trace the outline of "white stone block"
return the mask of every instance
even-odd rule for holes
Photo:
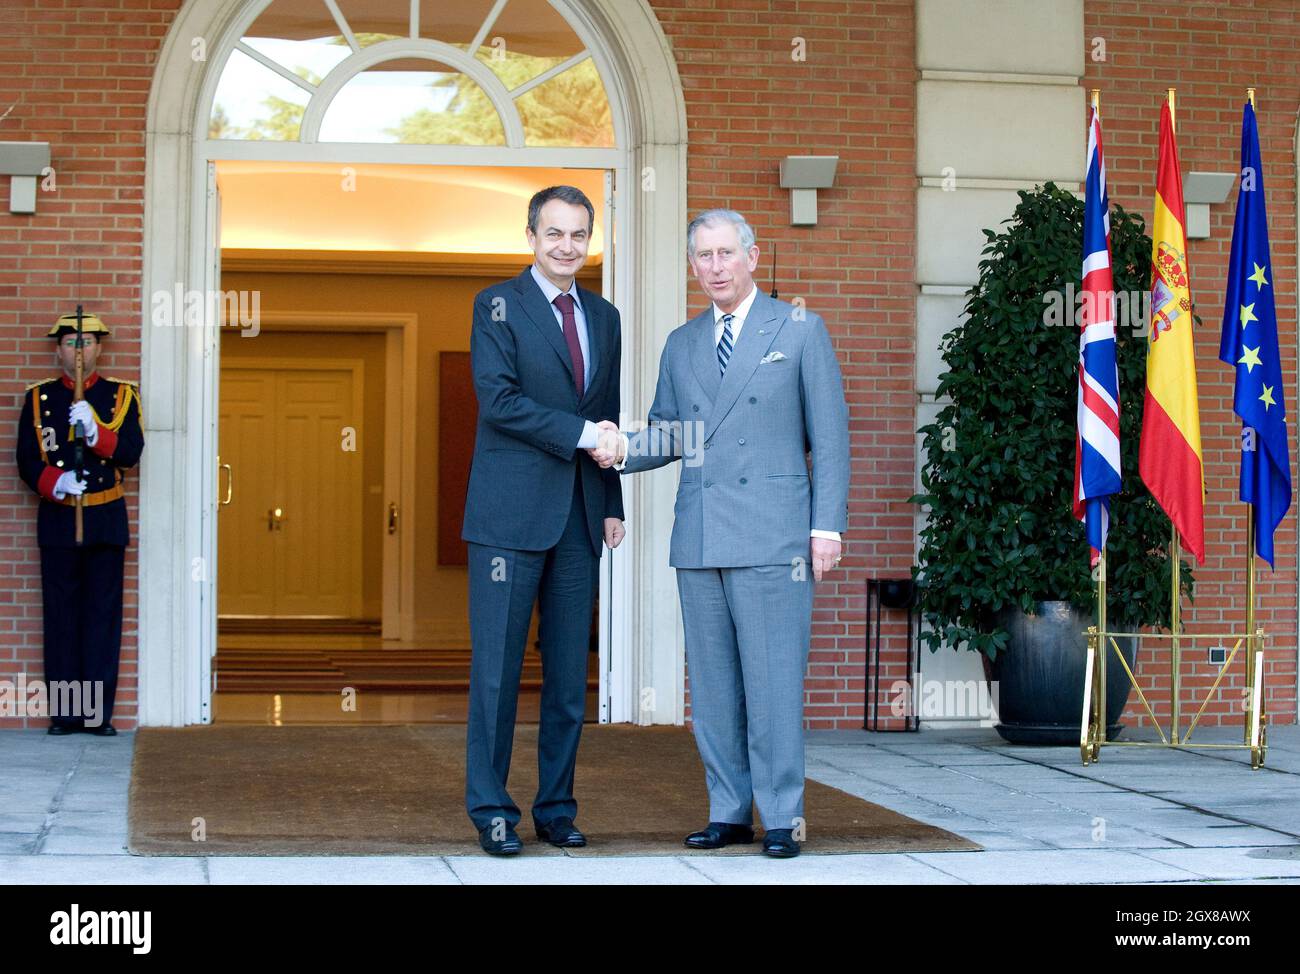
[[[978,266],[986,240],[982,229],[1000,230],[1002,221],[1009,219],[1020,201],[1014,190],[961,189],[950,192],[931,187],[922,187],[918,190],[917,211],[917,276],[919,284],[968,285],[978,280]]]
[[[1081,182],[1085,176],[1086,130],[1086,105],[1084,88],[1055,85],[1008,84],[949,81],[919,81],[917,87],[917,165],[920,176],[955,178],[959,190],[963,179],[1055,180],[1059,183]]]
[[[1082,76],[1088,48],[1084,38],[1083,0],[916,0],[917,65],[919,69]]]

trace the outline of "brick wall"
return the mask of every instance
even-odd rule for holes
[[[0,429],[0,485],[0,680],[25,672],[32,680],[42,675],[42,615],[38,549],[35,542],[35,498],[17,476],[12,459],[20,399],[26,384],[58,373],[46,332],[60,314],[74,310],[78,301],[103,317],[113,332],[99,366],[101,374],[139,380],[142,234],[146,104],[158,48],[179,3],[175,0],[7,0],[0,8],[0,115],[0,140],[50,142],[54,182],[50,190],[38,192],[36,215],[13,215],[0,206],[0,404],[5,418]],[[114,722],[123,729],[136,726],[138,553],[133,543],[127,552],[121,675]],[[128,491],[133,538],[138,527],[135,491]],[[0,726],[22,726],[22,721],[0,718]],[[7,200],[7,178],[1,187]]]
[[[1181,171],[1235,172],[1239,171],[1241,114],[1247,86],[1255,86],[1269,220],[1272,265],[1286,393],[1293,418],[1296,410],[1296,120],[1300,97],[1300,19],[1292,0],[1261,0],[1251,3],[1140,3],[1085,0],[1085,37],[1093,51],[1094,38],[1104,39],[1106,61],[1087,59],[1084,85],[1100,88],[1110,200],[1152,220],[1159,112],[1167,87],[1177,87],[1176,124]],[[1184,605],[1184,628],[1209,632],[1244,629],[1245,516],[1237,495],[1241,423],[1232,412],[1234,370],[1217,359],[1237,190],[1235,184],[1226,204],[1211,208],[1211,238],[1189,241],[1191,284],[1196,311],[1203,319],[1196,342],[1206,500],[1206,564],[1196,569],[1195,606]],[[1297,593],[1296,510],[1295,505],[1276,535],[1276,572],[1258,561],[1259,623],[1268,631],[1266,674],[1270,720],[1283,723],[1295,722]],[[1184,653],[1182,708],[1184,729],[1219,669],[1207,663],[1204,643]],[[1244,671],[1240,654],[1201,723],[1240,723]],[[1139,679],[1158,688],[1156,711],[1164,723],[1170,700],[1169,652],[1151,645],[1141,651]],[[1126,721],[1149,724],[1140,703],[1131,699]],[[1292,484],[1296,484],[1296,446],[1292,441]]]

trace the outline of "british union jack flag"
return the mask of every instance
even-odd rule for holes
[[[1091,550],[1091,564],[1096,566],[1108,534],[1111,496],[1121,490],[1121,468],[1119,434],[1119,403],[1114,290],[1110,254],[1109,210],[1099,113],[1093,108],[1090,121],[1085,199],[1078,377],[1076,460],[1073,506],[1074,516],[1083,521]]]

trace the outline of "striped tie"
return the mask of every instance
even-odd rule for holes
[[[717,355],[721,374],[725,376],[726,371],[733,348],[733,337],[731,329],[731,323],[734,318],[734,314],[724,314],[721,319],[723,326],[723,332],[717,347]]]

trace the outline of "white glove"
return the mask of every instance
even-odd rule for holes
[[[54,486],[53,492],[56,500],[62,500],[66,495],[77,496],[83,494],[87,487],[87,483],[79,479],[76,471],[67,471],[60,475]]]
[[[98,437],[98,426],[92,409],[85,399],[74,402],[70,407],[69,418],[70,425],[74,426],[81,421],[85,434],[87,444],[92,447],[96,444]]]

